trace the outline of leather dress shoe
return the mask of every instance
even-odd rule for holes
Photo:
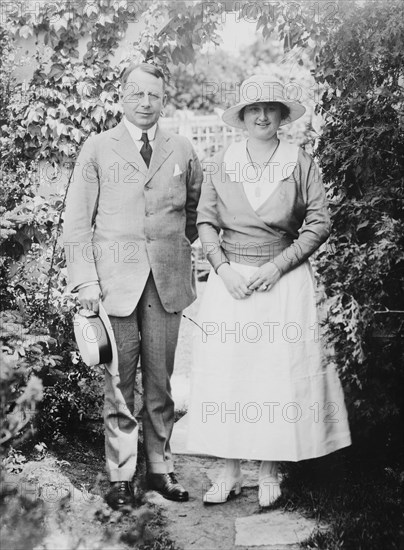
[[[157,491],[165,498],[170,500],[183,502],[188,501],[189,497],[188,493],[177,480],[174,473],[159,474],[153,473],[147,473],[147,484],[149,489]]]
[[[118,481],[116,482],[111,482],[109,490],[105,497],[105,499],[108,505],[115,510],[117,510],[125,506],[131,506],[134,502],[134,490],[131,481]]]

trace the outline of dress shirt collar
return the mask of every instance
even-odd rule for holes
[[[131,136],[134,141],[140,141],[141,139],[142,134],[144,131],[132,123],[125,117],[123,117],[123,121],[127,129]],[[152,142],[155,138],[155,136],[157,128],[157,124],[155,124],[155,125],[148,129],[146,133],[150,142]]]

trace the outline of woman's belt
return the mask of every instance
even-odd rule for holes
[[[264,242],[253,241],[241,243],[239,242],[233,242],[229,243],[224,240],[221,242],[221,246],[228,260],[234,262],[247,265],[255,265],[259,266],[272,260],[293,243],[293,239],[282,237],[282,238]]]

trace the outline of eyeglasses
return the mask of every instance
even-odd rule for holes
[[[140,91],[136,86],[136,88],[132,85],[130,85],[125,87],[123,91],[123,97],[126,102],[131,102],[136,103],[141,102],[144,98],[147,93],[149,101],[153,103],[157,102],[162,99],[162,95],[155,92],[147,91]]]

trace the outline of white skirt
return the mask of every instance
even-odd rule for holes
[[[312,271],[308,261],[283,276],[268,292],[255,292],[245,300],[235,300],[228,292],[221,278],[212,270],[209,276],[198,316],[199,328],[195,328],[193,340],[193,359],[187,445],[190,452],[228,458],[285,461],[296,461],[318,457],[350,445],[351,441],[342,388],[333,364],[324,360],[321,346]],[[248,278],[257,267],[232,263],[232,267]]]

